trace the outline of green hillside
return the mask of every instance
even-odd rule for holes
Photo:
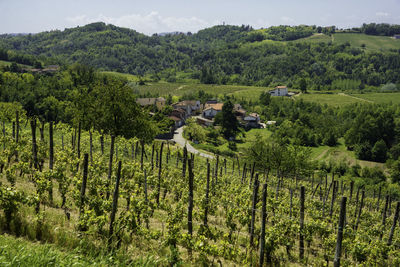
[[[376,36],[359,33],[336,33],[331,36],[322,33],[318,33],[311,36],[304,38],[299,39],[294,42],[320,43],[329,43],[331,42],[335,44],[345,44],[348,42],[353,47],[360,48],[368,50],[376,51],[395,49],[400,49],[400,41],[387,36]],[[362,46],[365,45],[365,47]]]
[[[367,50],[381,50],[400,49],[400,41],[387,36],[376,36],[363,34],[353,33],[337,33],[333,35],[333,39],[334,43],[342,44],[348,42],[350,43],[352,47],[356,47],[361,48],[363,44]]]
[[[204,84],[239,85],[269,87],[285,84],[292,88],[300,89],[300,83],[305,83],[308,90],[360,89],[367,87],[377,87],[387,83],[400,84],[400,54],[394,50],[400,48],[400,42],[389,37],[347,33],[334,33],[334,29],[319,29],[314,26],[277,26],[256,30],[248,26],[217,25],[200,31],[194,34],[179,34],[160,36],[147,36],[133,30],[103,23],[93,23],[88,25],[59,31],[43,32],[38,34],[22,36],[0,35],[0,60],[11,56],[14,50],[29,56],[34,55],[41,59],[47,57],[49,62],[59,62],[67,64],[79,63],[91,66],[103,71],[128,73],[154,81],[183,82],[198,82]],[[352,84],[351,88],[338,88],[337,84]],[[25,55],[18,63],[28,60]],[[363,43],[366,49],[360,48]]]

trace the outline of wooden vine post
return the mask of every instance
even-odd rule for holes
[[[338,190],[337,186],[337,182],[333,180],[332,182],[333,184],[332,195],[330,208],[329,217],[332,217],[334,205],[336,195],[336,191]]]
[[[300,226],[299,245],[299,255],[300,259],[303,259],[304,257],[304,214],[305,204],[304,206],[305,200],[305,187],[303,186],[301,186],[300,191]]]
[[[162,163],[162,157],[164,142],[162,142],[161,145],[159,157],[159,164],[158,177],[157,190],[156,201],[158,207],[159,205],[160,196],[161,186],[161,181]]]
[[[114,149],[115,135],[112,134],[111,137],[110,150],[108,172],[108,179],[107,181],[109,187],[111,185],[112,167],[113,159]],[[109,189],[107,189],[107,195],[106,197],[108,201],[110,194],[110,193]]]
[[[257,199],[259,184],[258,177],[258,173],[257,173],[254,180],[253,187],[253,196],[251,214],[250,235],[250,247],[254,246],[253,245],[255,223],[256,209]]]
[[[188,207],[188,232],[192,237],[193,231],[193,224],[192,220],[193,206],[193,182],[194,178],[193,169],[193,159],[188,159],[188,167],[189,175],[188,184],[189,188]]]
[[[209,199],[209,195],[210,177],[210,164],[207,160],[207,174],[206,189],[205,202],[204,213],[203,224],[206,228],[207,227],[208,221],[208,213]]]
[[[154,141],[152,145],[151,160],[151,171],[153,171],[154,167],[154,154],[155,146]]]
[[[100,139],[101,153],[101,155],[104,155],[104,136],[105,135],[101,134]]]
[[[145,145],[143,140],[140,141],[141,145],[141,155],[140,162],[141,170],[143,171],[144,164],[143,160],[144,162],[144,155]]]
[[[36,134],[36,118],[32,118],[30,121],[31,130],[32,140],[32,144],[33,162],[34,168],[37,170],[39,167],[37,151]]]
[[[347,197],[342,197],[341,204],[340,214],[339,219],[338,229],[336,247],[334,261],[334,267],[338,267],[340,266],[340,262],[342,246],[343,232],[345,221],[346,211],[346,207]]]
[[[382,240],[383,232],[385,227],[387,214],[388,205],[389,199],[389,195],[386,195],[386,199],[384,208],[382,216],[382,231],[380,235],[380,240]]]
[[[108,246],[110,247],[112,243],[112,238],[114,229],[113,226],[115,220],[115,216],[117,211],[118,202],[119,192],[119,187],[121,171],[121,166],[122,164],[120,160],[118,163],[118,168],[117,172],[115,188],[113,196],[113,200],[112,207],[110,222],[109,233]]]
[[[54,147],[53,128],[53,123],[52,120],[49,124],[49,169],[52,170],[53,170],[54,160]],[[51,178],[49,178],[50,180],[49,195],[49,200],[52,205],[53,203],[53,187]]]
[[[264,262],[264,258],[265,238],[265,234],[266,214],[266,209],[267,189],[267,183],[265,183],[263,184],[262,195],[262,207],[261,222],[261,226],[260,245],[259,262],[259,266],[262,267]]]
[[[84,213],[85,195],[87,183],[88,171],[88,155],[86,152],[84,155],[83,171],[82,184],[81,183],[80,199],[79,216],[81,219],[82,214]]]
[[[81,122],[79,122],[78,125],[78,136],[77,151],[77,155],[78,159],[80,159],[81,153]]]
[[[54,158],[54,146],[53,129],[53,124],[52,120],[49,124],[49,169],[53,170]]]
[[[183,150],[183,155],[182,170],[182,176],[185,177],[186,175],[186,171],[187,155],[187,151],[186,144]]]
[[[362,193],[360,205],[358,213],[357,222],[356,220],[355,228],[353,229],[357,230],[360,220],[361,215],[364,202],[365,192],[363,189]]]
[[[400,207],[400,202],[397,202],[394,218],[392,226],[387,243],[387,244],[389,247],[392,243],[392,241],[394,233],[396,226],[397,220],[398,222]]]

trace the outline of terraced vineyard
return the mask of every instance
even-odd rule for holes
[[[293,155],[289,161],[263,168],[241,158],[217,158],[211,162],[190,154],[178,147],[158,141],[142,146],[140,140],[116,138],[114,153],[108,168],[110,139],[106,137],[102,146],[100,134],[83,132],[77,140],[76,131],[65,125],[57,124],[54,128],[54,140],[50,125],[46,124],[42,139],[37,142],[38,158],[33,157],[31,132],[25,126],[25,118],[20,119],[21,128],[13,132],[10,124],[6,125],[2,138],[1,160],[2,164],[0,203],[1,211],[1,229],[8,234],[54,244],[56,249],[67,249],[75,252],[67,252],[65,257],[49,249],[48,256],[53,255],[55,262],[67,262],[73,254],[88,258],[85,264],[109,264],[101,255],[112,255],[112,265],[136,265],[142,263],[165,265],[182,263],[186,265],[238,265],[267,263],[321,265],[334,261],[341,201],[347,198],[347,207],[342,244],[342,254],[336,254],[336,261],[340,260],[343,265],[362,263],[369,265],[399,265],[400,233],[397,228],[399,205],[396,201],[398,188],[384,184],[371,185],[351,177],[341,177],[339,173],[327,173],[315,170],[308,163]],[[10,247],[2,245],[1,262],[10,262],[13,254],[21,264],[47,264],[49,259],[39,252],[35,258],[23,257],[15,248],[20,241],[4,241],[11,237],[2,237],[1,242],[10,242]],[[42,249],[27,244],[29,250],[37,251]],[[291,147],[281,146],[282,151],[291,151]],[[78,146],[82,154],[79,158]],[[48,146],[54,141],[54,147]]]

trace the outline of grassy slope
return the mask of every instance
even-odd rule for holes
[[[309,37],[296,40],[295,42],[309,42],[314,43],[323,42],[327,43],[332,41],[334,43],[339,44],[343,44],[349,42],[353,47],[357,47],[361,48],[361,44],[365,44],[367,50],[379,50],[400,49],[400,40],[396,40],[390,37],[384,36],[375,36],[357,33],[335,33],[332,37],[322,34],[315,34]]]
[[[313,93],[309,93],[307,94],[302,94],[298,96],[299,99],[303,99],[305,101],[315,102],[323,105],[326,104],[329,106],[333,106],[337,107],[364,101],[361,100],[347,95],[343,95],[335,93],[335,94]]]
[[[11,66],[12,62],[8,61],[0,60],[0,67],[5,66]],[[21,64],[16,64],[19,66],[23,68],[33,68],[32,66]]]
[[[351,165],[358,164],[363,167],[378,167],[383,169],[385,168],[384,164],[375,162],[361,160],[357,160],[355,156],[353,151],[350,151],[346,149],[343,138],[339,138],[339,144],[335,147],[323,146],[315,147],[317,148],[312,148],[311,157],[315,160],[328,162],[330,161],[337,162],[344,161]]]
[[[117,257],[109,255],[89,256],[83,255],[76,250],[65,251],[52,244],[44,244],[37,242],[32,242],[21,238],[17,238],[4,234],[6,235],[0,235],[0,266],[111,266],[153,266],[159,263],[154,257],[140,258],[131,262],[125,261],[120,261]]]
[[[375,93],[359,94],[355,94],[351,95],[353,96],[371,101],[375,103],[381,104],[386,103],[400,104],[400,93],[398,92],[396,93]]]
[[[231,85],[211,85],[207,84],[185,83],[173,83],[160,82],[156,83],[149,83],[143,86],[138,86],[138,90],[140,94],[144,94],[148,92],[152,94],[156,94],[162,96],[166,96],[169,94],[179,96],[189,93],[194,93],[202,89],[204,92],[218,96],[229,95],[234,95],[239,98],[244,97],[247,99],[253,99],[258,98],[259,94],[264,91],[272,88],[264,87],[247,86]]]
[[[303,38],[293,41],[294,42],[307,42],[316,43],[323,42],[327,43],[331,41],[333,39],[330,36],[320,33],[316,34],[315,34],[309,37]]]
[[[344,161],[351,165],[358,164],[363,167],[378,167],[384,170],[385,166],[384,164],[370,161],[357,160],[355,155],[353,151],[347,150],[344,144],[344,139],[340,137],[338,146],[332,147],[327,146],[311,147],[311,156],[312,160],[330,162],[330,161],[337,162]],[[253,129],[245,133],[242,143],[238,143],[237,147],[239,151],[248,148],[252,143],[257,142],[260,138],[268,138],[272,135],[272,131],[265,129]],[[206,144],[191,144],[199,150],[207,151],[211,147],[215,148],[214,146]],[[229,151],[228,143],[226,143],[217,147],[221,152]]]
[[[386,36],[375,36],[362,34],[352,33],[337,33],[333,35],[334,43],[343,44],[341,43],[349,42],[352,46],[357,47],[361,47],[362,44],[365,44],[367,50],[383,50],[396,49],[400,49],[400,41]]]

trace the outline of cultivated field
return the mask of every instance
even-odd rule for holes
[[[400,93],[398,92],[396,93],[376,93],[356,94],[352,94],[352,96],[353,96],[371,101],[375,103],[382,104],[386,104],[391,103],[396,104],[400,104]]]
[[[324,34],[315,34],[309,37],[296,40],[295,42],[309,42],[313,43],[326,42],[324,43],[332,42],[338,44],[343,44],[349,42],[353,47],[357,47],[361,48],[364,43],[366,50],[379,50],[400,49],[400,40],[396,40],[390,37],[384,36],[375,36],[357,33],[335,33],[332,37]]]

